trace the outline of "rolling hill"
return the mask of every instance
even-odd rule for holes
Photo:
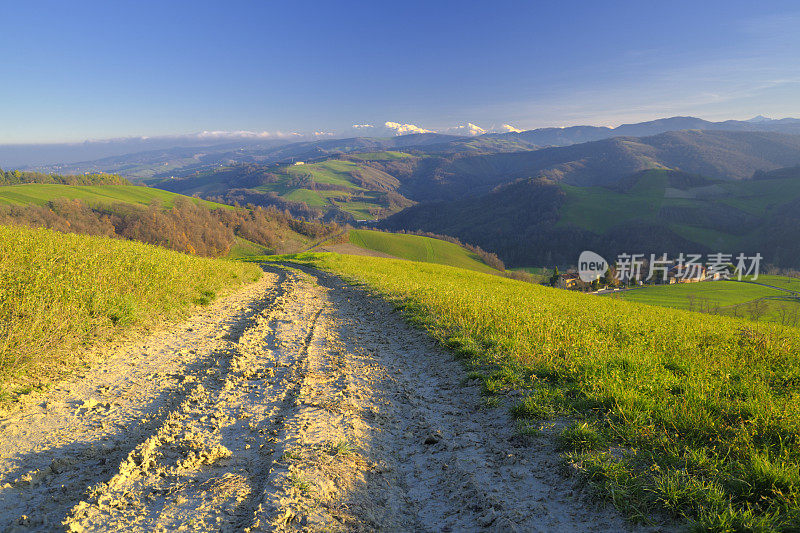
[[[367,230],[350,230],[349,235],[349,243],[362,248],[379,252],[394,257],[414,261],[441,264],[487,273],[497,273],[497,270],[484,263],[478,255],[459,245],[439,239],[424,236],[390,233]]]
[[[78,186],[55,184],[38,184],[0,186],[0,205],[43,205],[58,198],[77,199],[94,206],[109,205],[120,203],[145,206],[157,200],[165,207],[172,207],[176,199],[182,195],[158,189],[138,186],[104,185]],[[208,201],[197,198],[191,198],[193,202],[211,208],[231,208],[231,206]]]
[[[449,201],[488,193],[494,188],[520,179],[541,177],[575,186],[611,185],[632,174],[650,169],[669,169],[729,180],[750,178],[756,172],[767,171],[800,163],[800,136],[758,132],[678,131],[645,138],[615,138],[563,147],[507,152],[498,147],[487,148],[487,137],[448,140],[446,150],[436,143],[403,151],[356,152],[331,159],[292,165],[238,164],[195,173],[189,176],[164,179],[152,184],[170,191],[213,198],[228,203],[271,205],[292,210],[297,215],[312,216],[315,210],[337,220],[376,219],[386,217],[418,202]],[[449,152],[456,145],[463,151]],[[470,144],[478,147],[463,148]]]
[[[466,138],[458,136],[433,133],[403,135],[387,138],[358,137],[295,142],[272,140],[253,141],[241,140],[234,142],[216,143],[206,142],[199,145],[195,142],[182,145],[180,140],[174,140],[173,145],[150,150],[111,155],[100,159],[45,165],[31,165],[35,170],[65,174],[82,174],[88,172],[113,172],[132,179],[148,182],[174,176],[187,176],[200,172],[207,172],[234,164],[290,164],[296,161],[319,160],[350,153],[382,151],[423,147],[429,145],[443,146],[450,142]],[[24,167],[17,157],[11,156],[18,148],[12,146],[7,161],[12,161],[13,167]],[[69,147],[55,146],[55,152],[64,159],[69,152]],[[503,144],[525,145],[526,143],[510,139]],[[0,145],[0,164],[10,165],[3,162],[4,147]],[[31,151],[30,161],[37,161],[35,146]],[[74,153],[81,154],[86,152],[77,148]],[[49,151],[51,147],[43,146],[42,151]],[[498,141],[488,141],[493,145]]]
[[[770,121],[707,123],[687,116],[620,127],[611,133],[646,134],[667,128],[700,127],[711,129],[670,131],[647,137],[614,137],[566,146],[538,149],[527,133],[463,137],[428,134],[401,136],[389,139],[351,138],[247,148],[216,152],[183,169],[188,174],[155,181],[157,188],[228,204],[272,206],[301,217],[346,222],[388,219],[379,223],[383,229],[421,231],[450,235],[497,253],[512,266],[570,264],[581,250],[589,248],[610,256],[622,251],[661,252],[761,251],[771,263],[794,267],[800,260],[794,236],[800,227],[797,166],[800,162],[800,136],[752,129],[794,130],[795,121]],[[309,157],[294,164],[274,163],[301,155]],[[561,132],[578,140],[578,130]]]
[[[419,262],[427,262],[452,266],[480,272],[497,274],[505,271],[505,267],[498,257],[470,244],[465,244],[448,236],[429,234],[425,235],[379,231],[368,229],[355,229],[351,228],[322,241],[306,251],[314,253],[326,253],[393,258]]]

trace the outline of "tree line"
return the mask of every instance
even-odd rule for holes
[[[13,185],[35,183],[73,185],[131,185],[127,179],[115,174],[98,173],[94,174],[72,175],[46,174],[42,173],[16,170],[6,171],[0,170],[0,185]]]

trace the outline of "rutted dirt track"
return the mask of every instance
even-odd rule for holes
[[[392,307],[330,276],[271,268],[261,281],[217,303],[176,328],[122,347],[116,355],[50,393],[39,405],[30,405],[0,420],[0,530],[18,531],[173,531],[376,530],[387,531],[618,531],[630,529],[611,509],[591,507],[571,492],[569,481],[557,475],[557,456],[548,440],[518,438],[505,408],[485,408],[475,386],[465,384],[463,367],[422,332],[407,326]]]

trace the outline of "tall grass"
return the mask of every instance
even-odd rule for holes
[[[427,327],[433,335],[462,354],[476,373],[482,374],[487,392],[524,389],[526,397],[513,410],[520,419],[566,418],[574,421],[559,438],[567,460],[577,466],[591,482],[633,518],[645,520],[655,511],[669,512],[703,531],[798,531],[800,516],[800,333],[796,329],[639,304],[558,290],[445,266],[377,258],[322,254],[298,258],[362,283],[401,303],[411,319]]]
[[[140,243],[97,237],[58,233],[50,230],[0,226],[0,384],[6,397],[10,394],[7,383],[29,384],[69,365],[74,358],[73,351],[97,341],[118,335],[134,327],[148,325],[165,318],[175,318],[186,313],[193,305],[207,303],[218,293],[259,277],[261,271],[253,265],[195,257]]]

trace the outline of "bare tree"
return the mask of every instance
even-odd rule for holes
[[[798,322],[798,305],[791,303],[790,302],[790,306],[785,306],[783,305],[779,307],[777,313],[781,324],[785,326],[797,326]]]
[[[750,315],[750,318],[754,321],[758,321],[762,318],[765,313],[767,309],[767,304],[765,300],[761,299],[756,300],[752,301],[747,304],[747,310]]]

